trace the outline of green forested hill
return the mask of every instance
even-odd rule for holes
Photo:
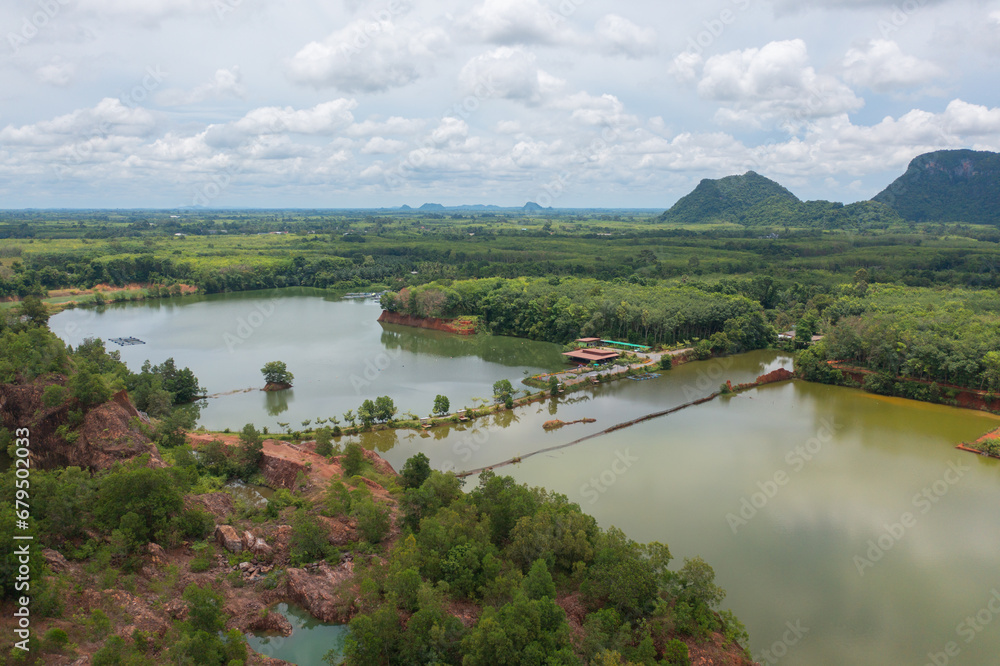
[[[731,176],[716,180],[706,179],[702,180],[693,192],[679,200],[673,207],[661,216],[662,221],[686,223],[715,222],[742,222],[741,217],[749,209],[765,201],[774,200],[784,203],[799,203],[799,199],[784,187],[777,183],[752,171],[740,176]]]
[[[904,221],[892,208],[883,203],[867,201],[846,205],[828,201],[803,201],[779,184],[752,171],[740,176],[732,176],[716,180],[703,179],[693,192],[681,199],[660,217],[660,221],[687,224],[726,222],[753,227],[784,227],[836,229],[881,228]]]
[[[891,207],[906,219],[918,222],[958,222],[1000,225],[1000,153],[965,150],[950,150],[923,154],[913,160],[904,174],[873,199]]]

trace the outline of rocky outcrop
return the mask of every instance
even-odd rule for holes
[[[344,584],[353,574],[353,561],[344,561],[334,569],[324,562],[311,570],[295,568],[288,569],[288,592],[291,599],[304,608],[313,616],[325,623],[345,623],[349,621],[353,611],[353,589],[349,590]]]
[[[165,550],[158,544],[151,542],[146,545],[146,550],[150,563],[155,566],[160,566],[166,563],[167,559]]]
[[[204,494],[184,496],[184,508],[188,510],[193,509],[199,509],[207,512],[211,514],[217,523],[224,523],[233,512],[234,508],[232,497],[229,493],[223,492],[217,492]]]
[[[46,562],[50,570],[54,573],[61,573],[67,570],[69,564],[63,555],[57,551],[50,549],[42,549],[42,555]]]
[[[216,528],[215,537],[218,543],[224,548],[230,552],[237,554],[243,552],[243,542],[233,527],[228,525],[221,525]]]
[[[391,465],[374,451],[365,448],[364,453],[365,459],[369,462],[378,473],[393,476],[398,475]]]
[[[274,557],[273,549],[267,543],[264,538],[256,536],[249,531],[244,531],[242,538],[243,549],[249,551],[259,558],[266,559],[270,559]]]
[[[65,377],[57,375],[29,384],[0,384],[0,420],[6,429],[29,428],[31,435],[31,461],[33,466],[44,469],[72,466],[93,470],[106,469],[117,463],[148,454],[150,466],[161,467],[166,466],[157,449],[139,429],[133,420],[138,418],[138,412],[129,400],[126,391],[120,392],[107,402],[85,411],[82,421],[74,427],[69,418],[69,412],[80,408],[73,399],[54,407],[46,407],[42,401],[42,394],[47,385],[65,385]],[[58,428],[64,425],[71,426],[60,434]]]
[[[304,465],[264,453],[260,463],[260,470],[269,486],[276,488],[294,489],[296,480],[300,472],[305,472]]]
[[[760,385],[790,380],[794,378],[794,373],[786,368],[779,368],[767,374],[757,377],[755,384]]]
[[[344,516],[340,516],[336,518],[332,518],[320,515],[316,518],[324,527],[328,535],[328,540],[330,544],[336,547],[342,547],[357,542],[360,538],[357,531],[357,520]]]
[[[287,637],[292,634],[293,628],[289,621],[281,614],[268,609],[260,613],[246,624],[244,631],[248,631],[257,635],[265,633],[276,634]]]
[[[475,335],[475,329],[461,320],[426,317],[418,317],[384,310],[378,319],[378,323],[400,325],[435,330],[463,335]]]

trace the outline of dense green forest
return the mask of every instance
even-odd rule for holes
[[[687,560],[676,572],[668,568],[672,558],[666,544],[638,544],[616,529],[603,530],[566,497],[515,483],[511,478],[484,472],[476,489],[463,494],[458,478],[433,471],[407,476],[407,470],[419,466],[420,458],[409,461],[402,476],[408,484],[403,497],[405,535],[390,552],[387,565],[368,566],[360,575],[363,613],[353,619],[345,651],[350,664],[571,664],[593,663],[688,664],[688,649],[675,635],[706,639],[714,632],[723,632],[730,640],[745,641],[745,631],[731,613],[715,611],[726,594],[715,583],[712,568],[698,557]],[[578,595],[585,617],[582,637],[572,638],[564,609],[554,601],[567,595]],[[446,610],[450,600],[465,600],[484,605],[483,614],[470,630]]]
[[[566,343],[580,336],[597,336],[653,344],[669,344],[724,333],[728,341],[726,351],[758,349],[774,342],[776,334],[764,318],[761,304],[741,295],[719,293],[693,287],[658,288],[633,284],[615,284],[586,279],[493,279],[436,283],[384,295],[382,301],[386,309],[419,316],[444,317],[463,315],[476,315],[493,333]],[[765,278],[757,287],[767,292],[772,281]]]
[[[73,223],[64,213],[0,214],[0,297],[46,296],[50,290],[142,284],[152,296],[177,294],[181,283],[209,293],[293,286],[307,286],[349,291],[381,285],[395,290],[440,279],[543,277],[579,277],[635,283],[680,285],[692,279],[713,280],[722,277],[768,275],[778,280],[828,287],[845,282],[856,269],[866,268],[875,282],[900,282],[912,286],[951,285],[981,287],[1000,286],[996,260],[1000,229],[988,226],[903,223],[886,205],[867,202],[846,206],[817,202],[777,202],[767,198],[745,213],[754,227],[727,224],[665,225],[648,216],[547,212],[521,215],[481,213],[370,215],[336,211],[217,212],[183,213],[175,218],[158,213],[86,214]]]
[[[951,385],[995,392],[1000,391],[1000,296],[994,291],[963,291],[910,290],[886,285],[869,285],[864,294],[842,297],[824,309],[826,338],[801,355],[797,364],[807,378],[822,381],[843,380],[827,366],[826,361],[841,361],[880,373],[866,380],[865,388],[880,393],[899,394],[923,400],[943,401],[946,389],[937,385]],[[929,386],[895,384],[900,376],[928,382]]]

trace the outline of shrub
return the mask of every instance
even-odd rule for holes
[[[993,456],[1000,456],[1000,439],[987,439],[976,444],[975,447],[976,448],[983,452]]]
[[[45,407],[51,408],[62,404],[66,400],[67,390],[62,386],[54,384],[47,387],[46,388],[43,393],[42,400]]]
[[[69,639],[68,635],[64,630],[57,628],[52,628],[45,633],[43,639],[43,650],[48,651],[57,651],[65,647]]]
[[[358,474],[361,470],[365,461],[363,449],[359,443],[355,442],[350,442],[346,448],[345,455],[341,462],[343,473],[345,477],[352,477]]]
[[[293,521],[290,545],[290,559],[293,566],[297,566],[325,558],[330,547],[325,529],[312,517],[307,514],[303,508],[296,511]]]
[[[195,556],[190,563],[190,570],[195,573],[199,573],[211,569],[215,556],[215,549],[209,544],[203,542],[191,546],[195,552]]]
[[[333,449],[332,444],[332,433],[330,429],[325,427],[317,430],[316,433],[316,440],[315,451],[317,454],[325,457],[330,455]]]
[[[207,512],[197,509],[190,509],[182,512],[179,518],[179,528],[182,535],[187,538],[192,539],[201,539],[208,535],[214,528],[214,517]]]
[[[110,633],[112,627],[111,622],[107,615],[101,609],[94,609],[91,613],[88,623],[92,637],[96,640],[102,639]]]
[[[324,514],[331,517],[349,513],[351,509],[351,495],[347,487],[344,483],[336,479],[331,479],[324,501]]]
[[[388,533],[391,525],[388,509],[377,504],[370,498],[366,498],[356,504],[352,513],[357,520],[358,531],[363,539],[371,543],[380,543]]]
[[[419,488],[430,475],[431,471],[428,457],[422,453],[417,453],[406,461],[401,471],[401,484],[403,488]]]
[[[664,647],[664,652],[663,656],[664,662],[670,666],[690,666],[690,660],[688,646],[678,639],[671,639]]]

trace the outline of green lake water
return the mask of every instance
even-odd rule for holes
[[[333,625],[321,623],[300,607],[280,602],[271,610],[284,616],[292,624],[293,633],[287,637],[278,635],[248,636],[247,641],[250,648],[263,655],[279,659],[301,666],[317,666],[324,663],[323,659],[328,651],[335,648],[340,649],[343,638],[348,630],[346,625]]]
[[[651,381],[618,381],[459,426],[366,434],[360,441],[380,452],[398,470],[411,455],[423,451],[437,468],[464,471],[525,455],[523,462],[497,471],[563,493],[607,527],[615,524],[636,540],[667,542],[679,566],[685,557],[701,555],[716,569],[718,583],[729,592],[724,602],[748,626],[752,653],[761,663],[815,665],[872,664],[998,664],[1000,645],[1000,463],[956,450],[954,446],[1000,426],[1000,419],[988,414],[871,395],[855,390],[791,381],[724,397],[560,450],[528,457],[534,451],[564,444],[614,425],[707,396],[728,378],[737,384],[792,363],[789,356],[765,351],[680,366]],[[211,392],[260,384],[259,368],[268,360],[285,360],[296,375],[296,388],[281,416],[268,414],[268,396],[258,392],[210,400],[201,421],[217,428],[298,420],[347,411],[366,397],[390,394],[401,409],[426,414],[437,392],[449,396],[455,408],[488,393],[496,378],[521,379],[524,370],[559,368],[558,346],[499,338],[468,338],[378,325],[376,304],[330,302],[301,291],[277,300],[274,313],[230,353],[223,338],[266,299],[248,294],[125,306],[96,314],[73,310],[52,318],[52,329],[74,344],[87,335],[140,337],[151,344],[121,350],[134,369],[147,357],[157,362],[169,356],[191,367]],[[365,362],[384,354],[393,360],[362,394],[355,393],[350,377],[364,377]],[[542,423],[557,418],[566,421],[592,417],[597,421],[544,432]]]
[[[982,624],[1000,611],[1000,513],[1000,463],[955,450],[954,446],[1000,426],[998,418],[971,411],[875,396],[861,391],[792,381],[726,397],[496,470],[520,481],[564,493],[606,527],[616,525],[636,540],[667,542],[679,566],[685,557],[701,555],[716,569],[718,582],[729,592],[725,602],[749,628],[752,654],[763,664],[926,664],[949,648],[959,651],[949,664],[1000,664],[1000,625]],[[478,468],[576,439],[618,423],[689,401],[715,389],[720,371],[738,383],[790,362],[774,352],[756,352],[738,357],[684,365],[651,382],[624,381],[466,426],[425,432],[377,433],[364,438],[398,468],[413,453],[423,450],[437,467],[461,470]],[[553,417],[567,421],[593,417],[598,422],[545,433],[540,425]]]
[[[209,395],[237,392],[208,399],[198,422],[210,429],[239,428],[248,421],[276,432],[280,421],[300,430],[302,420],[338,416],[379,395],[391,395],[401,414],[409,410],[423,417],[430,413],[436,394],[448,395],[454,409],[473,405],[473,397],[491,397],[493,381],[508,379],[516,384],[526,375],[564,367],[559,345],[503,337],[458,336],[440,332],[378,324],[380,309],[376,302],[331,300],[319,290],[299,288],[260,292],[183,297],[156,301],[114,304],[101,309],[70,309],[50,318],[50,329],[74,347],[88,337],[102,338],[109,350],[116,350],[134,372],[149,358],[155,365],[172,356],[180,367],[190,366]],[[272,360],[284,361],[295,377],[293,389],[271,393],[263,393],[262,365]],[[119,347],[109,340],[134,336],[147,344]]]

